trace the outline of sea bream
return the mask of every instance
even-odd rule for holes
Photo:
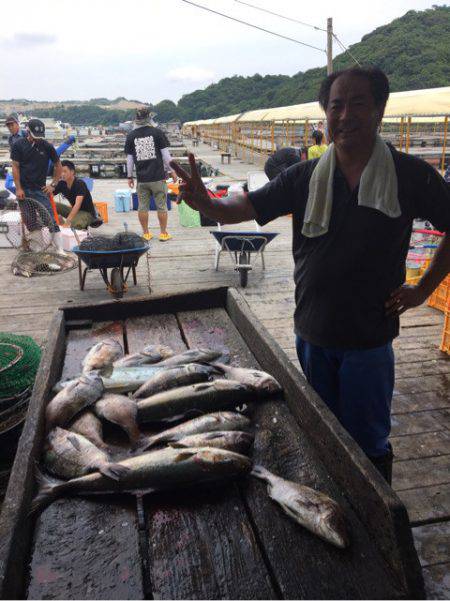
[[[148,438],[146,448],[161,444],[174,442],[191,435],[202,434],[200,433],[219,431],[247,431],[251,428],[251,423],[250,419],[238,412],[227,411],[205,414],[163,431]]]
[[[106,449],[107,446],[103,439],[103,434],[102,423],[92,411],[86,410],[79,414],[72,422],[69,427],[70,431],[80,434],[92,442],[96,446],[101,449]]]
[[[176,449],[168,447],[163,449],[146,453],[120,461],[117,465],[121,466],[125,471],[119,481],[114,481],[98,472],[64,482],[54,480],[38,472],[39,490],[32,504],[31,513],[40,510],[60,496],[95,493],[146,492],[165,490],[240,476],[249,472],[252,466],[251,459],[242,455],[217,448],[196,448]]]
[[[200,348],[195,349],[189,349],[162,361],[156,364],[159,367],[170,367],[178,365],[184,365],[190,363],[212,363],[220,357],[223,357],[223,351]]]
[[[77,433],[68,431],[59,427],[55,427],[49,434],[47,438],[44,453],[44,464],[47,470],[54,475],[60,478],[68,479],[80,477],[95,471],[99,471],[109,478],[117,479],[126,472],[120,465],[110,462],[107,454],[103,451],[99,449],[85,437]]]
[[[94,372],[89,374],[84,374],[68,383],[48,404],[46,408],[46,422],[48,430],[56,426],[64,426],[69,423],[73,417],[99,399],[103,392],[103,383],[101,378]]]
[[[240,382],[251,388],[260,395],[268,395],[275,394],[283,390],[275,378],[266,372],[260,370],[235,367],[219,363],[215,363],[215,368],[225,376],[225,378]]]
[[[170,347],[163,345],[147,345],[139,352],[126,355],[114,362],[114,368],[119,367],[135,366],[149,364],[153,364],[173,356],[174,352]]]
[[[123,349],[121,344],[113,338],[108,338],[97,343],[89,350],[82,363],[83,373],[86,373],[97,370],[103,375],[110,375],[113,370],[113,363],[121,357],[123,356]]]
[[[214,366],[192,363],[191,364],[169,367],[158,372],[153,375],[143,384],[136,390],[132,396],[137,399],[147,397],[170,389],[206,381],[211,379],[214,373],[218,373]]]
[[[214,432],[207,432],[199,434],[195,434],[184,437],[175,442],[169,443],[173,448],[194,447],[210,447],[223,449],[242,454],[247,454],[254,440],[254,435],[248,432],[234,431],[216,431]]]
[[[255,399],[254,391],[242,384],[229,380],[218,379],[211,382],[206,382],[177,388],[156,394],[144,399],[138,399],[137,403],[138,409],[138,422],[143,423],[171,419],[187,415],[191,413],[205,413],[212,410],[231,409]]]
[[[105,394],[94,404],[93,408],[97,416],[103,419],[115,424],[125,431],[130,440],[132,447],[136,447],[141,437],[141,433],[137,424],[137,405],[135,401],[126,396],[117,394]]]
[[[281,506],[285,512],[299,524],[326,541],[340,548],[346,548],[349,544],[349,538],[344,513],[340,506],[328,496],[311,488],[291,481],[285,480],[273,474],[261,466],[255,466],[252,471],[252,475],[266,482],[269,496]]]

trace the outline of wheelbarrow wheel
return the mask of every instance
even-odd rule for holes
[[[110,278],[111,286],[111,292],[114,297],[118,299],[123,297],[124,291],[124,283],[122,273],[120,268],[116,267],[112,269]]]
[[[240,283],[241,287],[245,288],[247,286],[248,280],[248,269],[244,267],[239,267],[238,269],[240,277]],[[248,253],[244,252],[241,252],[238,259],[240,265],[246,265],[250,262],[249,261]]]

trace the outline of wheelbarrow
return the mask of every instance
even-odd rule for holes
[[[278,234],[273,232],[260,232],[257,225],[257,231],[222,231],[219,223],[218,229],[210,232],[215,239],[216,245],[214,262],[216,271],[218,271],[219,267],[220,256],[222,252],[227,251],[239,274],[240,284],[242,287],[246,287],[248,282],[248,274],[253,268],[258,258],[261,257],[262,269],[265,270],[264,252],[266,247]]]
[[[98,269],[100,272],[108,290],[116,300],[122,298],[127,289],[127,280],[131,271],[134,285],[137,285],[136,267],[140,257],[150,250],[148,245],[143,245],[142,247],[129,249],[113,250],[108,251],[104,250],[99,251],[95,250],[80,250],[79,246],[75,246],[72,250],[78,257],[79,280],[80,290],[84,290],[86,275],[89,270]],[[81,262],[85,264],[84,270]],[[108,269],[112,270],[108,275]]]

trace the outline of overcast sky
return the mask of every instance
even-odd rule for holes
[[[326,53],[280,39],[212,14],[178,0],[17,0],[8,7],[8,19],[4,18],[0,38],[2,65],[0,72],[1,99],[20,98],[40,100],[87,99],[97,97],[115,98],[119,96],[155,103],[166,98],[176,101],[184,94],[206,86],[224,77],[235,75],[272,74],[291,74],[326,64]],[[326,27],[326,17],[333,17],[335,34],[347,45],[357,42],[367,33],[412,9],[419,10],[431,7],[437,0],[378,0],[369,4],[356,0],[324,0],[320,2],[292,0],[247,0],[252,4],[322,27]],[[234,0],[192,0],[197,3],[324,49],[326,45],[325,33],[260,12],[242,5]]]

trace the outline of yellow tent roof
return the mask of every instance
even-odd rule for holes
[[[391,93],[386,108],[385,117],[414,116],[441,116],[450,113],[450,87],[446,87]],[[188,125],[204,125],[236,122],[259,122],[266,121],[303,120],[307,119],[316,120],[324,118],[324,113],[317,102],[306,103],[288,106],[253,110],[237,115],[233,115],[207,120],[189,122]]]

